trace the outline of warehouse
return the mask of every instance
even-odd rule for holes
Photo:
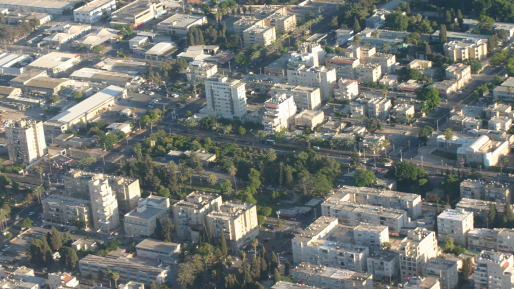
[[[59,135],[63,133],[67,130],[81,123],[87,123],[97,118],[98,115],[104,112],[114,105],[118,100],[127,98],[127,90],[121,87],[111,85],[74,106],[67,109],[44,123],[44,129],[47,134]]]
[[[27,64],[33,60],[31,56],[19,54],[5,53],[0,53],[0,73],[6,75],[19,75],[23,74],[25,70],[23,66]]]
[[[42,56],[28,65],[26,69],[41,69],[46,70],[49,75],[53,76],[57,76],[61,74],[81,61],[80,54],[69,53],[55,52],[50,53]]]
[[[72,73],[70,77],[72,79],[100,83],[104,83],[110,85],[115,85],[123,87],[129,85],[132,81],[136,81],[141,78],[136,76],[131,76],[125,73],[115,72],[109,72],[91,68],[83,68]]]
[[[38,77],[26,83],[23,88],[24,92],[37,92],[42,93],[48,95],[52,95],[57,93],[62,87],[67,87],[70,83],[70,79],[64,79],[45,77]]]
[[[70,10],[74,8],[75,3],[80,2],[77,0],[33,0],[29,1],[23,0],[0,0],[0,8],[7,8],[11,11],[27,11],[45,13],[56,15],[60,15],[66,10]]]

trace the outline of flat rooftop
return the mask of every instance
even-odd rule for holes
[[[162,208],[158,208],[152,207],[145,205],[140,205],[131,211],[126,214],[125,213],[125,218],[134,218],[146,220],[149,220],[161,213],[163,209]]]
[[[43,68],[45,68],[50,69],[58,66],[64,63],[73,59],[81,57],[80,56],[80,54],[69,53],[53,52],[50,53],[42,56],[31,63],[28,65],[32,67]]]
[[[319,265],[315,265],[308,263],[303,262],[291,270],[306,274],[313,275],[321,276],[332,279],[344,281],[353,281],[359,283],[365,282],[366,280],[370,279],[372,275],[367,273],[356,272],[344,269],[340,269]]]
[[[321,288],[305,285],[306,284],[290,283],[292,282],[279,281],[272,286],[271,289],[319,289]]]
[[[168,271],[165,267],[161,268],[153,266],[146,265],[138,263],[127,258],[121,258],[103,257],[90,254],[80,260],[79,263],[85,264],[89,264],[105,268],[114,268],[119,269],[123,271],[134,272],[143,272],[153,274],[160,274],[164,271]]]
[[[167,53],[171,50],[176,48],[177,47],[175,43],[169,42],[162,42],[155,44],[152,48],[145,52],[147,53],[144,54],[159,55],[163,55]]]
[[[28,62],[32,60],[31,56],[20,54],[7,53],[3,53],[1,54],[0,55],[0,67],[11,67],[12,65],[26,61]]]
[[[31,7],[38,8],[55,9],[59,9],[72,8],[77,1],[75,0],[35,0],[31,1],[21,0],[0,0],[0,6],[10,6]]]
[[[54,203],[65,204],[71,206],[79,206],[83,207],[85,206],[89,207],[90,201],[74,198],[64,196],[54,195],[50,195],[44,199],[43,202]]]
[[[32,80],[31,80],[24,85],[27,87],[37,87],[41,88],[54,89],[69,81],[68,79],[53,78],[47,77],[39,77]]]
[[[396,252],[392,251],[378,250],[368,256],[368,260],[382,261],[387,262],[391,262],[398,258],[399,258],[399,254]]]
[[[180,27],[187,27],[204,18],[205,18],[205,16],[195,15],[183,14],[177,13],[166,19],[158,24],[159,25],[175,26]]]
[[[150,238],[147,238],[142,241],[138,244],[136,245],[136,249],[141,249],[149,251],[151,251],[163,254],[168,256],[174,253],[177,253],[180,248],[180,244],[175,243],[171,242],[165,242],[158,240]]]
[[[112,85],[108,87],[72,107],[48,120],[51,121],[63,123],[67,123],[73,120],[79,116],[84,114],[98,106],[109,101],[116,96],[123,92],[126,89]]]
[[[89,12],[94,10],[107,4],[111,2],[115,2],[112,0],[94,0],[74,10],[74,12]]]
[[[314,237],[318,235],[329,226],[335,222],[337,224],[338,222],[336,218],[331,217],[321,216],[312,223],[306,228],[300,231],[300,233],[296,235],[293,239],[295,241],[308,241],[312,239]]]

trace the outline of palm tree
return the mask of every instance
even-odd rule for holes
[[[41,203],[42,199],[42,195],[44,191],[44,187],[41,185],[37,187],[36,187],[33,192],[33,194],[37,197],[38,201],[38,203]]]
[[[237,196],[237,185],[236,181],[235,176],[237,172],[237,170],[235,166],[231,166],[228,170],[229,174],[233,177],[236,193]]]
[[[449,140],[450,142],[453,138],[454,134],[452,130],[450,129],[452,128],[448,128],[444,130],[444,137],[446,141],[446,145],[447,145]],[[448,148],[445,149],[448,150]]]
[[[183,181],[186,180],[187,180],[187,168],[184,163],[181,163],[178,165],[179,177],[181,181],[183,187],[184,186]]]
[[[252,246],[254,247],[254,251],[255,257],[257,252],[258,240],[255,238],[253,238],[252,241]]]
[[[38,166],[37,169],[37,171],[40,176],[41,185],[43,183],[42,178],[43,171],[44,171],[42,167]]]
[[[115,282],[115,288],[117,288],[117,281],[119,280],[119,276],[118,272],[113,272],[112,274],[112,278]]]
[[[131,113],[133,118],[133,123],[135,123],[136,112],[136,108],[134,107],[131,109]]]
[[[207,178],[208,183],[212,185],[213,186],[218,182],[218,178],[215,176],[217,175],[215,175],[211,173],[210,175],[209,173],[208,180]]]
[[[106,269],[106,274],[108,278],[109,282],[109,287],[113,286],[111,284],[111,282],[112,273],[111,269]]]
[[[388,139],[383,139],[385,140],[382,140],[381,145],[384,149],[386,159],[387,157],[387,150],[391,145],[390,141]]]
[[[379,152],[382,147],[380,142],[378,141],[372,144],[371,148],[373,151],[374,157],[376,157],[377,153],[378,152]],[[376,165],[376,159],[375,161],[375,167]]]

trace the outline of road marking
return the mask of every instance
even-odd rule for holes
[[[120,156],[113,161],[112,163],[114,163],[118,161],[125,156],[123,155]]]

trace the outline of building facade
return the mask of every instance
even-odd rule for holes
[[[264,112],[262,123],[264,127],[264,131],[269,134],[273,134],[281,131],[284,129],[290,129],[294,125],[295,121],[295,116],[297,109],[293,96],[284,94],[278,94],[268,99],[264,104],[265,111]]]
[[[401,279],[406,280],[413,277],[421,276],[423,266],[432,258],[438,257],[440,253],[435,232],[427,230],[419,227],[413,230],[409,230],[406,236],[401,242],[398,249],[400,256],[400,265]]]
[[[458,263],[452,260],[448,260],[438,257],[440,258],[433,258],[429,259],[427,263],[423,266],[423,277],[429,277],[438,278],[440,283],[441,289],[454,289],[458,284],[459,280]]]
[[[73,221],[80,218],[84,220],[87,228],[92,225],[91,205],[89,201],[73,198],[55,195],[51,195],[42,200],[43,212],[40,219],[46,224],[74,227]]]
[[[295,85],[285,84],[275,84],[271,89],[271,95],[282,94],[293,95],[296,105],[299,110],[318,110],[321,106],[321,92],[319,87],[312,87]]]
[[[143,236],[150,237],[155,231],[158,221],[162,224],[167,216],[168,218],[170,211],[170,205],[169,198],[160,197],[158,196],[150,195],[148,198],[140,199],[138,207],[124,215],[124,222],[125,234],[128,236]]]
[[[455,244],[461,245],[465,247],[467,246],[467,235],[470,230],[474,229],[474,216],[473,212],[467,211],[460,209],[446,209],[437,217],[438,237],[438,241],[444,242],[448,238],[453,238]]]
[[[116,9],[116,0],[96,0],[88,3],[78,8],[73,11],[74,21],[79,23],[83,23],[94,24],[100,21],[105,10],[106,14],[109,14]]]
[[[97,179],[89,181],[89,192],[91,199],[91,208],[94,226],[96,230],[100,230],[104,232],[110,232],[120,225],[118,206],[115,193],[113,192],[111,187],[106,179],[102,180]]]
[[[303,64],[299,64],[297,65],[289,65],[287,69],[287,79],[290,84],[307,86],[316,87],[320,87],[322,101],[326,101],[334,95],[334,86],[337,82],[336,73],[336,69],[328,69],[325,67],[307,67]]]
[[[484,250],[479,254],[477,262],[477,267],[474,271],[474,275],[475,289],[495,289],[512,288],[514,284],[514,262],[513,255],[499,252]]]
[[[237,120],[244,120],[247,113],[247,106],[246,99],[245,84],[239,80],[234,80],[224,77],[219,77],[215,78],[209,78],[205,80],[205,84],[207,104],[207,112],[210,113],[216,117],[220,117]]]
[[[9,156],[9,160],[15,163],[24,163],[29,164],[44,156],[46,152],[46,144],[44,131],[42,122],[31,120],[18,120],[12,125],[6,127],[5,132],[7,143],[7,147]]]
[[[302,263],[291,270],[292,277],[295,282],[321,288],[346,289],[373,289],[373,284],[372,275],[367,273],[358,272],[342,269],[309,264],[310,263]]]

